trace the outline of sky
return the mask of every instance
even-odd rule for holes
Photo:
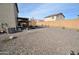
[[[61,13],[63,13],[65,17],[65,19],[73,19],[78,17],[79,13],[79,3],[18,3],[19,14],[18,15],[19,17],[32,18],[38,19],[42,19],[47,16],[54,14]]]

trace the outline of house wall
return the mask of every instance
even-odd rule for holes
[[[45,17],[45,21],[52,21],[59,20],[63,20],[65,18],[61,15],[56,15],[58,16],[54,16],[46,18]]]
[[[56,16],[51,17],[45,18],[45,21],[52,21],[56,20]]]
[[[18,17],[17,10],[15,4],[11,3],[0,3],[0,24],[3,23],[7,23],[8,24],[8,28],[16,28],[17,22],[17,15]]]
[[[7,23],[9,27],[9,28],[16,27],[17,14],[17,13],[16,9],[15,4],[9,3],[11,4],[5,3],[3,4],[2,2],[0,5],[0,23]]]
[[[58,15],[56,18],[56,20],[64,20],[64,17],[62,15]]]

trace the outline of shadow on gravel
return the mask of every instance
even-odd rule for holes
[[[1,41],[2,43],[6,43],[13,40],[17,38],[18,37],[14,37],[11,39],[7,38],[7,39]]]
[[[70,55],[79,55],[79,51],[77,54],[73,51],[71,49]]]
[[[44,28],[46,27],[38,26],[29,26],[28,30],[37,29]]]

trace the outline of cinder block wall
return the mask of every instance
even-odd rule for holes
[[[62,27],[67,28],[73,29],[71,28],[75,29],[79,29],[79,19],[76,19],[72,20],[62,20],[50,21],[39,21],[35,24],[38,26],[42,26],[53,27],[57,27],[64,28]]]

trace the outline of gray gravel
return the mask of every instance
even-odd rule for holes
[[[37,29],[26,31],[28,30],[25,30],[22,32],[17,33],[13,34],[10,35],[17,36],[17,38],[11,40],[5,41],[1,38],[5,38],[6,36],[6,34],[2,35],[0,35],[0,54],[4,54],[15,55],[69,55],[71,50],[73,50],[75,53],[76,55],[79,51],[79,32],[75,30],[68,29],[54,28],[40,28],[42,29]]]

